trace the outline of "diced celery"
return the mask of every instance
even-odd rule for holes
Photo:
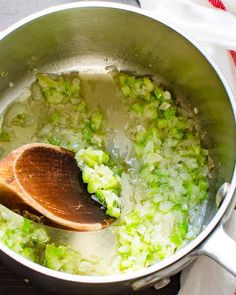
[[[178,120],[177,125],[176,123],[176,128],[179,129],[183,130],[184,129],[186,128],[186,122],[183,120]]]
[[[144,106],[140,103],[136,103],[132,105],[131,108],[134,112],[138,114],[142,114],[144,110]]]
[[[106,261],[99,253],[91,256],[89,260],[65,246],[52,244],[46,230],[27,220],[15,223],[0,211],[0,240],[14,251],[34,261],[58,271],[87,275],[108,274],[138,270],[174,254],[176,250],[195,237],[200,230],[199,219],[195,222],[197,216],[201,216],[202,205],[207,197],[209,169],[214,165],[210,163],[208,168],[207,163],[210,159],[208,151],[202,147],[200,135],[194,127],[194,121],[181,110],[181,106],[176,106],[170,94],[149,77],[141,77],[125,74],[118,75],[120,89],[126,99],[119,99],[119,108],[129,111],[124,127],[125,142],[121,146],[116,131],[107,126],[103,111],[90,111],[85,100],[80,94],[81,84],[78,75],[73,74],[69,75],[38,74],[37,79],[31,89],[33,99],[25,99],[15,104],[7,111],[1,128],[0,141],[6,141],[0,148],[0,154],[4,155],[7,150],[8,141],[13,137],[24,143],[18,132],[19,127],[27,127],[28,118],[34,117],[39,133],[26,135],[31,139],[42,142],[49,142],[74,151],[78,165],[82,172],[82,177],[92,198],[101,204],[109,215],[119,219],[107,229],[108,233],[112,232],[114,252],[113,258]],[[37,116],[34,108],[38,109],[39,115]]]
[[[58,91],[59,90],[52,88],[48,88],[50,89],[43,90],[43,93],[46,100],[49,104],[58,104],[62,102],[64,98],[63,94]]]
[[[201,154],[207,156],[208,156],[209,152],[207,149],[201,148]],[[199,145],[199,147],[200,147],[200,146]]]
[[[72,250],[67,247],[61,246],[57,246],[53,244],[49,244],[46,246],[45,255],[45,266],[54,270],[77,274],[76,273],[78,272],[79,264],[81,260],[79,253]]]
[[[70,97],[80,97],[80,91],[81,87],[80,86],[80,82],[79,78],[75,77],[72,79],[67,79],[67,83],[65,88],[64,89],[64,94]]]
[[[140,144],[145,142],[147,138],[148,134],[149,133],[145,130],[142,130],[138,132],[135,134],[135,139],[134,139],[136,143]]]
[[[4,77],[8,76],[8,72],[6,72],[2,71],[0,75],[1,78],[6,78]]]
[[[56,111],[52,113],[49,119],[49,123],[53,124],[57,124],[59,122],[60,118],[60,116],[61,116],[59,112]]]
[[[159,88],[155,87],[154,92],[154,94],[156,98],[157,99],[161,101],[163,100],[163,93]]]
[[[139,210],[134,210],[136,211],[132,211],[131,213],[124,217],[124,222],[125,220],[126,225],[130,226],[131,225],[139,225],[141,221],[140,213]]]
[[[95,146],[99,148],[101,148],[103,145],[103,134],[98,132],[96,133],[94,133],[91,139],[91,143]]]
[[[159,109],[166,111],[169,107],[170,109],[171,104],[166,102],[163,102],[159,107]]]
[[[55,80],[51,79],[48,75],[42,74],[38,74],[36,75],[38,82],[38,83],[41,87],[46,88],[56,88],[58,84],[57,83]]]
[[[86,148],[88,149],[80,149],[76,155],[75,157],[80,166],[87,165],[93,168],[97,165],[106,164],[109,160],[109,155],[101,150],[96,150],[91,147]]]
[[[103,120],[103,114],[99,111],[94,111],[91,115],[91,119],[90,117],[91,123],[91,128],[95,131],[99,130],[101,128]]]
[[[12,123],[17,125],[21,125],[25,123],[26,118],[27,114],[25,113],[20,113],[18,114],[13,118]]]
[[[120,74],[119,77],[119,79],[121,86],[125,84],[128,76],[125,74]]]
[[[167,128],[168,126],[168,121],[169,120],[165,119],[160,118],[158,121],[158,127],[161,129]]]
[[[207,179],[199,179],[198,184],[198,185],[201,190],[206,191],[208,189],[209,185],[209,183],[205,180]]]
[[[87,166],[84,166],[82,173],[82,177],[84,182],[87,183],[92,182],[90,181],[94,181],[94,175],[93,177],[94,171],[95,170]],[[100,185],[100,180],[99,183]]]
[[[47,140],[50,144],[57,146],[61,146],[62,142],[63,142],[63,138],[57,135],[52,135],[48,137]]]
[[[179,130],[177,127],[173,127],[171,130],[171,134],[173,138],[178,139],[179,139],[183,138],[184,134],[183,135],[183,131]]]
[[[134,85],[136,81],[136,80],[135,76],[126,76],[126,83],[130,85]]]
[[[135,152],[138,157],[142,157],[144,154],[145,146],[141,143],[136,143],[134,146]]]
[[[101,202],[101,203],[105,205],[106,209],[106,214],[112,217],[118,218],[120,217],[121,209],[120,210],[121,203],[120,198],[113,192],[109,190],[98,190],[96,193],[96,195]]]
[[[120,200],[115,192],[120,192],[120,181],[118,176],[114,175],[112,170],[107,166],[103,164],[108,164],[109,158],[108,154],[100,150],[94,150],[91,146],[86,149],[82,149],[77,152],[75,157],[82,172],[82,177],[84,182],[88,184],[87,189],[90,194],[95,193],[98,201],[106,208],[106,214],[118,218],[120,215]]]
[[[149,79],[151,78],[144,77],[143,80],[145,86],[148,91],[148,92],[152,92],[154,88],[153,82]]]
[[[9,133],[6,131],[1,131],[0,136],[0,141],[3,142],[10,142],[11,141],[11,137]]]
[[[130,87],[127,85],[123,85],[121,88],[121,90],[125,96],[129,96],[131,93]]]
[[[91,142],[93,134],[94,134],[94,132],[92,128],[90,123],[88,121],[86,124],[85,122],[83,129],[82,128],[83,139],[89,143]]]
[[[174,228],[171,236],[171,240],[177,247],[181,246],[182,243],[185,238],[186,235],[188,231],[188,225],[187,223],[183,223],[181,224],[177,224]]]
[[[77,106],[77,110],[79,113],[83,113],[87,112],[87,107],[85,103],[86,102],[81,101]]]
[[[158,116],[157,109],[157,108],[155,104],[151,103],[147,104],[146,104],[144,108],[144,116],[149,119],[152,120],[158,119],[157,118],[157,114]]]
[[[164,115],[166,119],[169,119],[174,117],[176,113],[176,108],[174,107],[169,107],[168,109],[164,111]]]
[[[163,94],[164,99],[167,100],[171,100],[171,95],[169,91],[164,91]]]

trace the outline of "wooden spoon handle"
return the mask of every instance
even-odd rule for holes
[[[36,212],[27,202],[23,197],[22,193],[21,192],[21,187],[18,183],[15,177],[14,170],[14,163],[16,160],[19,153],[18,151],[14,151],[6,157],[0,161],[0,203],[10,209],[15,210],[21,210],[19,211],[26,210],[32,212]]]
[[[19,209],[17,207],[21,204],[24,202],[22,200],[17,193],[16,186],[11,184],[15,182],[15,179],[13,171],[13,165],[7,165],[12,161],[14,161],[13,156],[13,154],[12,154],[7,156],[7,157],[0,161],[0,202],[1,204],[7,206],[5,207],[11,208],[16,207],[15,209]]]
[[[106,216],[104,210],[101,210],[100,205],[91,198],[84,183],[81,183],[81,176],[72,152],[46,144],[31,144],[19,148],[8,155],[4,160],[0,161],[0,203],[11,209],[29,209],[37,212],[55,223],[59,224],[64,227],[76,230],[83,231],[97,230],[107,226],[115,220]]]

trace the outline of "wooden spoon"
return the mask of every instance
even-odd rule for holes
[[[115,220],[106,215],[104,210],[102,210],[101,205],[94,201],[91,196],[87,191],[86,185],[82,181],[81,173],[78,168],[73,152],[48,144],[35,144],[28,144],[16,149],[12,152],[0,162],[0,203],[5,206],[11,209],[25,209],[30,212],[45,216],[50,221],[57,227],[62,227],[74,230],[83,231],[89,231],[98,230],[108,226]]]

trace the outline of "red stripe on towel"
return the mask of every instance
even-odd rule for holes
[[[234,63],[236,67],[236,51],[230,50],[230,53],[234,62]],[[236,295],[236,294],[235,293],[235,295]]]
[[[226,9],[222,1],[218,0],[209,0],[209,1],[214,7],[219,8],[223,10],[227,10]]]

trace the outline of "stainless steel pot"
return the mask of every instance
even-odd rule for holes
[[[32,81],[35,68],[44,71],[56,71],[79,70],[86,68],[99,70],[103,70],[107,66],[114,65],[119,69],[154,75],[158,73],[163,79],[174,95],[181,98],[192,110],[195,106],[199,111],[197,118],[205,135],[205,143],[209,149],[214,160],[215,166],[210,188],[210,195],[205,214],[203,227],[201,232],[196,239],[179,251],[173,256],[142,270],[133,273],[103,277],[95,276],[91,277],[66,274],[57,272],[33,263],[14,253],[5,246],[1,245],[1,258],[9,265],[42,286],[59,293],[76,294],[80,293],[95,294],[123,294],[131,289],[138,290],[148,286],[154,285],[158,288],[168,283],[168,277],[181,270],[198,256],[202,254],[210,256],[236,276],[236,244],[227,235],[224,230],[224,225],[236,204],[235,192],[236,178],[235,164],[236,134],[235,116],[236,108],[234,98],[224,77],[214,62],[200,47],[192,38],[163,19],[156,19],[151,15],[139,9],[123,5],[101,2],[86,3],[81,2],[51,8],[35,14],[17,23],[1,34],[0,39],[0,71],[9,72],[8,76],[0,81],[0,106],[2,110],[7,102],[15,98],[21,89]],[[216,194],[221,203],[218,209],[215,204]],[[16,86],[9,90],[8,85],[11,80]]]

